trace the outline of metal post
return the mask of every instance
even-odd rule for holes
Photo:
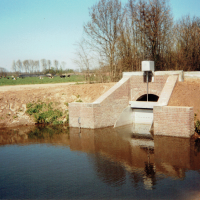
[[[147,87],[147,103],[148,101],[148,72],[147,70],[146,75]]]
[[[81,118],[79,116],[78,120],[79,128],[79,133],[81,133]]]

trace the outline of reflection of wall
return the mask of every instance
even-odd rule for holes
[[[146,189],[153,189],[153,186],[157,183],[156,174],[162,174],[176,178],[181,178],[185,177],[185,171],[188,169],[200,169],[200,146],[199,148],[199,153],[189,138],[184,138],[161,136],[154,136],[154,140],[147,138],[137,138],[137,136],[133,136],[130,131],[133,129],[124,127],[124,132],[122,127],[115,129],[111,128],[95,129],[82,129],[80,134],[78,128],[70,128],[70,146],[71,150],[77,150],[96,154],[91,159],[97,174],[101,180],[109,184],[123,184],[125,177],[125,168],[128,172],[135,187],[141,181]]]
[[[191,165],[190,158],[191,160],[190,153],[191,155],[190,144],[190,139],[186,138],[169,137],[163,136],[154,136],[155,148],[155,161],[156,167],[159,171],[163,171],[163,172],[172,176],[178,177],[180,178],[184,176],[184,170],[186,169],[190,169]]]
[[[70,149],[73,150],[79,151],[88,152],[94,153],[95,151],[94,138],[94,130],[90,129],[82,129],[80,134],[78,128],[70,128]]]
[[[97,152],[100,152],[107,156],[119,162],[124,162],[128,164],[131,164],[131,153],[130,144],[128,140],[123,140],[123,138],[119,136],[117,132],[115,132],[115,129],[111,128],[107,128],[105,129],[97,129],[95,132],[95,148]]]
[[[168,163],[173,166],[175,166],[181,168],[189,169],[190,167],[190,139],[184,138],[169,137],[159,136],[154,136],[154,140],[155,146],[154,150],[155,154],[155,159],[156,165],[159,164],[164,163]]]
[[[70,128],[70,146],[71,150],[78,150],[86,152],[95,153],[95,157],[92,157],[94,167],[98,177],[106,183],[113,185],[120,185],[124,183],[126,177],[125,168],[130,172],[133,179],[134,184],[137,184],[138,181],[145,184],[146,189],[152,189],[152,187],[155,183],[155,171],[152,175],[152,166],[154,166],[154,157],[153,150],[145,148],[144,145],[147,140],[142,140],[143,147],[139,146],[141,139],[137,139],[137,143],[131,142],[136,139],[131,139],[131,135],[128,131],[128,128],[123,135],[123,129],[121,128],[117,130],[112,128],[97,129],[93,130],[89,129],[82,129],[80,134],[78,128]]]

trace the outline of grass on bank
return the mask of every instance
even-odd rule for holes
[[[16,80],[13,80],[10,76],[9,79],[5,78],[1,78],[0,81],[0,86],[13,85],[19,85],[36,84],[40,84],[57,83],[75,82],[81,82],[85,81],[84,76],[82,75],[71,75],[70,77],[62,78],[59,77],[61,76],[56,76],[53,78],[52,79],[48,77],[43,77],[43,79],[39,79],[39,77],[30,77],[20,78],[16,78]]]
[[[27,107],[26,113],[34,117],[36,123],[39,124],[51,124],[56,125],[61,124],[68,123],[69,117],[68,110],[67,110],[63,113],[61,110],[57,109],[56,108],[56,103],[51,102],[47,104],[47,103],[42,102],[39,102],[35,103],[29,103],[25,106]]]

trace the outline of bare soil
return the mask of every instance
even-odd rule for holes
[[[116,83],[84,84],[64,83],[58,84],[48,84],[28,85],[6,86],[0,86],[0,128],[7,127],[11,127],[23,125],[33,125],[35,122],[25,113],[26,109],[26,105],[27,103],[40,101],[48,103],[51,102],[57,102],[59,108],[64,111],[68,109],[66,103],[74,102],[81,99],[82,102],[89,103],[93,102]]]
[[[186,106],[193,107],[194,109],[194,113],[198,114],[197,115],[197,119],[200,119],[200,80],[198,79],[187,79],[183,81],[185,82],[177,82],[175,87],[174,89],[168,105],[171,106]]]

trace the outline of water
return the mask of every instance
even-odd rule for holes
[[[36,128],[28,127],[12,130],[1,130],[0,135],[0,198],[3,199],[195,199],[199,199],[200,195],[200,142],[189,139],[165,137],[145,137],[141,138],[134,135],[126,129],[119,129],[107,128],[94,130],[82,129],[80,134],[79,129],[73,128],[53,127],[55,128],[43,127]]]

